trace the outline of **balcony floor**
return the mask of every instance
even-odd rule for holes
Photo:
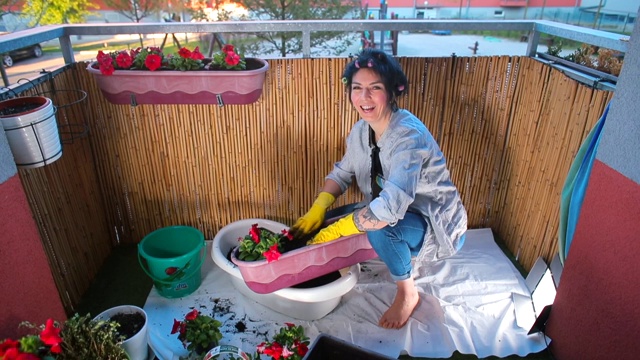
[[[152,282],[139,266],[136,246],[120,246],[113,250],[112,254],[108,257],[83,299],[77,308],[77,312],[81,314],[89,313],[95,315],[110,307],[125,304],[132,304],[140,307],[144,306],[152,286]],[[492,356],[482,359],[507,359],[548,360],[552,359],[547,350],[531,354],[525,357],[511,356],[501,358]],[[456,352],[448,359],[461,360],[472,360],[479,359],[476,355],[467,355]],[[496,241],[501,248],[513,262],[513,258],[499,240]],[[427,360],[432,358],[418,358],[407,356],[401,356],[400,359],[407,360],[412,359]]]

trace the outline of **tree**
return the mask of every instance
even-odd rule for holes
[[[167,1],[159,0],[105,0],[105,4],[112,8],[117,12],[133,22],[139,23],[143,18],[159,12],[163,8]]]
[[[88,0],[28,0],[25,4],[21,13],[21,17],[29,19],[29,26],[34,27],[40,25],[57,24],[80,23],[85,22],[86,17],[91,14],[90,9],[98,8]]]
[[[253,17],[263,20],[303,20],[326,19],[342,19],[350,15],[357,18],[362,16],[360,9],[361,4],[360,0],[235,0],[235,2],[241,4],[252,12]],[[263,41],[255,46],[260,47],[260,51],[278,51],[283,58],[288,54],[300,54],[302,50],[302,34],[295,32],[264,32],[255,35]],[[348,34],[340,32],[312,32],[311,37],[311,47],[337,54],[345,50],[347,46],[351,45]]]

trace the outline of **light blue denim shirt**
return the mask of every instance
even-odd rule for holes
[[[392,114],[390,124],[377,143],[380,149],[380,159],[384,177],[382,191],[379,197],[372,201],[370,172],[371,168],[371,152],[369,144],[369,125],[363,120],[359,120],[353,127],[347,138],[347,149],[341,161],[335,163],[334,168],[326,178],[338,183],[343,192],[349,187],[354,176],[360,190],[364,195],[364,200],[357,207],[368,205],[377,218],[394,226],[408,211],[421,214],[430,226],[425,238],[423,245],[417,257],[418,261],[432,261],[448,257],[456,253],[459,248],[459,243],[467,228],[467,214],[456,188],[451,180],[444,156],[434,138],[421,121],[407,110],[400,110]]]

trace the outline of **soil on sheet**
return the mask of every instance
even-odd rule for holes
[[[144,325],[145,319],[143,315],[139,313],[119,313],[121,314],[116,314],[111,317],[111,320],[117,322],[119,325],[117,329],[118,334],[124,337],[124,341],[132,337],[140,331]]]

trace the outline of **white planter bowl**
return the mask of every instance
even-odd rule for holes
[[[358,264],[340,270],[341,277],[333,282],[319,287],[303,289],[299,288],[286,288],[267,294],[258,294],[247,287],[237,266],[227,259],[227,254],[238,245],[238,239],[247,235],[252,224],[257,224],[261,227],[277,232],[289,227],[283,224],[274,221],[263,219],[246,219],[231,223],[221,229],[216,235],[213,240],[211,256],[215,264],[228,274],[234,287],[244,295],[277,312],[302,320],[314,320],[322,318],[332,311],[339,303],[342,296],[351,290],[358,281],[360,269]]]
[[[149,355],[148,336],[148,318],[146,312],[139,307],[132,305],[121,305],[105,310],[94,318],[96,320],[101,320],[106,321],[117,314],[124,314],[139,313],[144,316],[145,322],[141,330],[136,334],[123,342],[121,346],[129,356],[131,360],[147,360]]]

